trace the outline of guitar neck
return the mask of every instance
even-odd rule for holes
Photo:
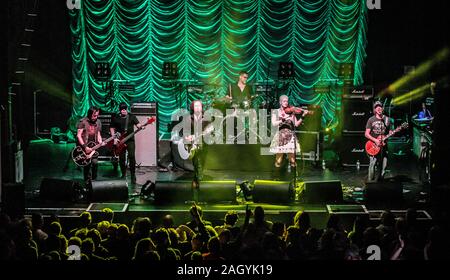
[[[390,137],[397,133],[397,132],[401,130],[402,129],[398,128],[388,134],[387,136],[383,138],[383,141],[388,139]]]
[[[115,136],[112,136],[110,137],[104,141],[98,144],[91,148],[93,150],[95,150],[101,147],[103,142],[107,143],[114,139]]]
[[[138,132],[142,130],[143,128],[144,127],[148,125],[148,123],[145,123],[145,124],[141,126],[142,127],[134,131],[128,135],[119,142],[124,143],[127,141],[132,137]]]

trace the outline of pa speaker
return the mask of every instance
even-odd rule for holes
[[[45,200],[72,202],[76,200],[81,187],[77,182],[70,180],[51,178],[45,178],[41,181],[40,190],[40,199]]]
[[[371,182],[365,184],[365,195],[367,203],[373,205],[382,205],[386,204],[387,205],[392,203],[397,204],[401,203],[403,199],[403,187],[401,183],[395,182],[385,181],[380,182]]]
[[[193,201],[192,181],[157,181],[155,185],[155,189],[154,196],[156,204],[164,204],[183,203],[187,201]]]
[[[107,180],[103,181],[92,181],[90,185],[91,189],[90,190],[90,200],[97,202],[109,201],[124,202],[128,202],[128,185],[126,180]]]
[[[2,212],[7,214],[11,219],[19,219],[23,217],[25,208],[25,203],[24,184],[14,183],[4,183],[2,186],[2,192],[1,199],[2,207]]]
[[[198,202],[236,202],[236,181],[230,181],[201,181],[200,186],[198,192]]]
[[[332,180],[330,181],[310,181],[304,183],[304,191],[305,201],[308,203],[341,203],[343,200],[343,195],[341,183],[339,180]]]
[[[287,203],[293,200],[293,190],[289,181],[279,181],[259,180],[255,180],[253,189],[252,194],[253,201],[256,203],[260,202],[265,203]]]

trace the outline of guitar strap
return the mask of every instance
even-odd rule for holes
[[[94,137],[96,145],[98,142],[98,133],[99,129],[98,131],[99,128],[97,122],[94,124],[95,128],[95,133]]]
[[[128,134],[128,130],[129,116],[129,112],[126,117],[125,124],[124,133]]]

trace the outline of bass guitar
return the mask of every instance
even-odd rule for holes
[[[83,148],[84,147],[78,146],[76,147],[72,150],[71,155],[73,160],[77,166],[83,167],[91,163],[92,158],[94,158],[98,157],[98,153],[96,150],[102,146],[105,145],[110,142],[114,139],[118,138],[121,134],[117,133],[116,134],[107,139],[101,143],[100,143],[96,145],[93,141],[89,142],[86,146],[90,148],[92,150],[88,155]]]
[[[379,153],[382,148],[382,147],[386,145],[385,141],[399,131],[408,127],[408,123],[404,122],[406,123],[403,123],[398,127],[387,135],[386,136],[382,135],[378,136],[377,138],[380,142],[379,146],[375,144],[375,142],[368,140],[365,145],[365,149],[367,154],[371,156],[375,156]]]
[[[155,116],[151,116],[153,117],[148,118],[146,122],[138,129],[129,134],[125,134],[120,137],[119,142],[112,147],[113,154],[116,158],[117,157],[126,150],[127,147],[126,142],[137,133],[142,130],[144,129],[144,127],[156,121],[156,117]]]

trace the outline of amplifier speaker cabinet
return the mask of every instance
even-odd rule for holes
[[[297,155],[297,159],[300,159],[310,161],[319,161],[321,154],[321,137],[320,132],[312,131],[297,131],[297,135],[299,142],[301,150],[301,155]]]
[[[358,98],[342,98],[342,109],[341,113],[342,131],[344,133],[363,133],[368,119],[372,116],[372,100],[368,99]]]
[[[345,166],[356,166],[358,160],[360,162],[360,166],[369,166],[369,158],[365,151],[365,147],[366,139],[364,134],[357,133],[359,134],[343,134],[339,145],[340,149],[339,153],[342,165]]]
[[[103,139],[107,139],[111,136],[110,131],[110,125],[113,113],[109,113],[105,112],[98,116],[98,118],[101,122],[102,126],[101,134]],[[97,150],[99,154],[99,161],[110,161],[113,156],[111,149],[107,146],[103,146],[101,147]]]
[[[157,149],[158,135],[158,119],[155,122],[146,126],[146,128],[135,135],[135,152],[136,164],[139,166],[157,166],[157,157],[158,153]],[[147,120],[149,118],[157,115],[157,104],[154,102],[150,103],[136,103],[132,104],[131,109],[131,113],[135,114],[140,124],[141,123],[145,123]]]

